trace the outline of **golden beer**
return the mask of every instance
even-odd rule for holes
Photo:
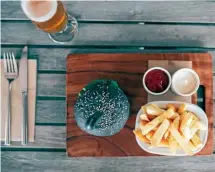
[[[74,38],[75,35],[77,31],[77,23],[76,19],[72,16],[72,22],[67,21],[69,20],[69,19],[62,2],[58,0],[42,0],[44,1],[38,0],[22,0],[21,4],[23,10],[29,19],[40,29],[48,33],[49,33],[49,35],[54,41],[59,42],[67,42]]]

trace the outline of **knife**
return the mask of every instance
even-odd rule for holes
[[[28,59],[27,55],[28,51],[28,47],[26,46],[25,46],[22,51],[22,55],[20,61],[20,67],[19,71],[20,79],[20,85],[22,96],[23,115],[22,132],[22,145],[27,145],[28,143],[28,97],[28,90],[27,92],[28,84]]]

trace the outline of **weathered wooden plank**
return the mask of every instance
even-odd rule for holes
[[[77,49],[65,48],[34,48],[30,47],[28,50],[28,57],[30,58],[37,59],[38,61],[38,69],[41,70],[65,70],[66,66],[66,58],[68,54],[78,51]],[[2,48],[2,52],[14,52],[17,59],[21,57],[22,48],[11,48],[9,47],[5,48],[6,47]],[[81,49],[80,50],[81,52]]]
[[[144,53],[144,50],[136,49],[138,48],[116,49],[109,49],[99,48],[101,49],[95,48],[88,49],[84,48],[38,48],[30,47],[28,51],[29,51],[29,58],[37,59],[38,61],[38,69],[41,70],[65,70],[66,68],[66,59],[67,55],[73,53],[73,54],[82,53]],[[3,47],[1,50],[3,51],[1,52],[14,52],[16,56],[16,58],[20,58],[21,54],[22,48],[14,48],[6,47],[8,48]],[[210,51],[212,52],[208,52],[212,55],[213,59],[213,69],[215,72],[215,51]],[[163,50],[151,50],[151,52],[160,52]],[[177,52],[177,50],[174,51]]]
[[[43,49],[31,48],[29,52],[31,57],[37,57],[37,58],[39,62],[39,69],[47,70],[50,69],[56,69],[60,70],[65,69],[66,60],[67,54],[70,54],[72,50],[70,49],[54,49],[56,48],[45,49],[41,48]]]
[[[65,96],[65,81],[66,79],[64,74],[38,74],[38,82],[37,95],[40,96]]]
[[[199,47],[215,47],[215,37],[214,26],[197,26],[175,25],[155,25],[121,24],[106,24],[102,23],[98,24],[80,23],[79,26],[79,33],[69,45],[125,45],[123,46],[130,45],[137,46],[141,45],[154,46],[166,46]],[[47,34],[41,31],[37,30],[33,24],[28,22],[22,22],[18,21],[16,22],[2,22],[2,33],[1,42],[9,44],[20,43],[24,44],[28,42],[30,44],[41,44],[53,45],[57,44],[50,40]]]
[[[183,171],[186,172],[214,172],[215,166],[215,155],[209,156],[187,157],[159,157],[161,156],[153,157],[143,157],[109,158],[69,158],[62,152],[11,152],[4,151],[2,154],[2,172],[6,172],[29,171],[33,172],[44,171],[48,172],[57,171],[72,172],[70,171],[78,172],[82,172],[86,171],[91,172],[132,172],[130,171],[137,172],[143,171],[152,172],[170,171],[179,172]]]
[[[212,63],[213,67],[213,74],[215,70],[215,52],[209,52],[212,56],[213,65]]]
[[[65,124],[66,122],[66,104],[65,100],[37,100],[36,109],[37,114],[36,117],[36,123],[39,124]]]
[[[79,53],[144,53],[144,50],[137,49],[132,48],[122,49],[103,49],[93,48],[89,49],[83,48],[38,48],[30,47],[29,50],[29,58],[37,59],[38,61],[38,69],[41,70],[65,70],[66,68],[66,59],[67,55],[71,53],[75,54]],[[11,48],[9,47],[5,48],[6,47],[2,48],[2,52],[14,52],[16,56],[16,58],[20,58],[22,49],[20,48]],[[215,72],[215,51],[211,51],[213,52],[208,52],[212,55],[213,59],[213,69]],[[158,52],[163,50],[151,50],[151,52]],[[174,51],[177,52],[177,50]]]
[[[66,137],[66,130],[65,126],[40,126],[36,125],[35,128],[35,142],[30,143],[25,147],[28,148],[65,148],[66,146],[66,141],[65,143]],[[18,147],[22,148],[21,142],[12,142],[12,144],[7,148],[13,147],[20,148]],[[2,141],[1,146],[1,147],[5,147],[4,143]],[[49,115],[48,113],[47,115]]]
[[[69,12],[75,16],[79,19],[84,20],[133,20],[156,21],[173,21],[196,22],[215,22],[215,13],[214,15],[215,4],[212,2],[155,2],[157,3],[151,2],[95,2],[89,1],[91,2],[85,2],[81,1],[81,2],[76,1],[72,2],[64,1],[65,6]],[[2,18],[22,18],[26,19],[26,17],[22,11],[20,7],[20,2],[2,1]]]

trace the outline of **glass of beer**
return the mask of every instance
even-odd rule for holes
[[[22,8],[24,12],[31,21],[40,29],[48,33],[50,38],[55,42],[60,43],[65,43],[70,41],[74,38],[78,31],[78,25],[77,20],[73,17],[67,14],[64,7],[62,2],[58,0],[22,0],[21,3]]]

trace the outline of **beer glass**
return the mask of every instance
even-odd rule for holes
[[[22,0],[21,3],[22,8],[24,12],[31,21],[40,29],[48,33],[50,38],[55,42],[60,43],[65,43],[70,41],[74,38],[78,31],[78,25],[77,20],[73,17],[67,14],[64,7],[62,2],[58,0]]]

